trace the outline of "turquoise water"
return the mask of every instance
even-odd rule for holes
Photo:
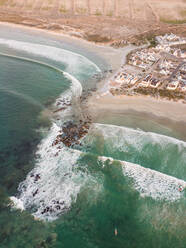
[[[36,131],[42,126],[49,126],[50,122],[50,119],[41,115],[42,112],[47,108],[47,104],[54,101],[59,96],[59,92],[63,92],[69,88],[70,82],[62,74],[38,64],[31,63],[13,58],[9,58],[0,56],[0,65],[1,69],[0,74],[0,95],[1,93],[0,106],[1,110],[0,117],[0,127],[1,131],[0,134],[1,162],[1,172],[2,174],[1,179],[4,186],[7,186],[10,191],[15,190],[14,177],[18,177],[23,165],[29,166],[30,161],[27,154],[32,153],[34,148],[41,138],[41,134]]]
[[[87,150],[92,153],[102,156],[111,157],[117,160],[121,160],[130,162],[141,165],[148,168],[176,177],[180,179],[186,180],[186,169],[185,165],[186,157],[186,143],[180,140],[163,135],[156,134],[151,132],[144,132],[140,130],[136,130],[128,128],[120,127],[112,125],[97,124],[94,130],[85,139],[85,144],[87,144],[88,149],[84,146],[83,150]]]
[[[15,43],[11,41],[11,47],[7,44],[7,40],[13,40],[11,32],[2,27],[0,34],[6,40],[1,46],[1,52],[37,60],[59,68],[59,71],[44,65],[22,59],[0,56],[0,178],[0,248],[33,248],[44,247],[59,248],[84,247],[88,248],[153,247],[173,247],[184,248],[186,243],[185,229],[186,225],[186,195],[184,190],[186,177],[186,143],[181,140],[182,134],[178,135],[179,139],[169,137],[177,134],[170,130],[167,134],[160,124],[156,130],[150,121],[138,124],[135,119],[128,118],[127,127],[118,126],[110,121],[103,124],[94,123],[89,133],[82,141],[82,145],[72,148],[51,145],[59,133],[62,122],[73,115],[78,116],[78,105],[73,106],[61,113],[57,118],[52,115],[52,108],[56,98],[78,97],[81,92],[81,87],[78,82],[66,77],[60,70],[64,70],[79,80],[84,88],[90,88],[95,86],[95,80],[91,79],[94,74],[98,72],[96,67],[84,58],[71,54],[68,61],[53,56],[55,51],[59,57],[68,53],[51,48],[47,54],[40,55],[46,48],[36,46],[30,54],[28,48],[32,48],[32,34],[25,31],[14,30],[14,39],[23,43]],[[24,205],[24,211],[10,207],[10,196],[16,196],[17,201]],[[43,43],[55,47],[55,42],[39,36],[33,41],[37,45]],[[102,61],[93,57],[89,52],[76,48],[80,54],[85,55],[101,67]],[[60,47],[74,52],[73,47],[67,44]],[[160,134],[154,132],[158,129]],[[35,179],[38,174],[40,179]],[[60,49],[58,42],[56,47]],[[50,211],[44,211],[48,207]]]

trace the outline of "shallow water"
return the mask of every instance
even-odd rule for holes
[[[0,125],[1,133],[0,131],[1,167],[1,172],[2,174],[1,179],[5,184],[7,173],[10,178],[12,174],[17,174],[16,171],[19,171],[24,164],[28,166],[29,162],[27,154],[31,153],[36,145],[40,140],[42,136],[37,130],[38,130],[40,126],[49,126],[50,122],[50,114],[42,117],[42,111],[46,111],[49,103],[54,102],[59,93],[68,89],[70,84],[69,80],[59,73],[40,65],[27,62],[13,58],[8,58],[0,56],[0,65],[1,69],[0,74],[0,92],[1,96],[0,101]],[[11,182],[8,183],[8,189],[12,190],[13,184],[15,187],[13,177]]]
[[[94,123],[87,136],[83,138],[80,146],[69,148],[62,146],[54,146],[53,142],[59,133],[62,122],[74,116],[78,119],[79,111],[78,105],[68,108],[56,118],[51,114],[51,106],[58,97],[56,103],[65,98],[79,98],[83,88],[91,88],[95,86],[95,80],[89,79],[100,70],[85,58],[60,49],[60,45],[51,40],[47,44],[45,38],[39,37],[33,41],[31,33],[21,31],[15,32],[14,42],[10,33],[1,28],[1,52],[36,60],[57,67],[59,71],[51,67],[28,61],[9,57],[0,56],[0,151],[0,248],[19,247],[84,247],[88,248],[117,247],[185,247],[186,239],[185,233],[186,223],[185,211],[186,207],[185,181],[186,169],[186,145],[183,134],[174,129],[174,125],[168,126],[161,122],[147,121],[141,116],[125,116],[125,122],[120,117],[104,118],[103,124]],[[18,207],[23,207],[25,211],[8,207],[10,195]],[[99,59],[93,61],[102,69]],[[70,73],[73,77],[68,76],[60,70]],[[67,55],[71,56],[69,60],[63,60]],[[82,55],[86,55],[85,51],[78,50]],[[89,53],[87,51],[87,57],[92,59]],[[114,233],[117,228],[118,235]],[[41,43],[46,43],[44,48]]]

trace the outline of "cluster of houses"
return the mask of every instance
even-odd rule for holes
[[[169,58],[164,59],[159,66],[159,70],[161,74],[165,75],[169,75],[179,64],[179,60],[181,60],[186,59],[186,51],[182,50],[178,48],[173,48],[168,45],[162,45],[158,44],[155,48],[144,49],[135,53],[131,55],[128,63],[133,66],[136,66],[143,69],[147,70],[160,60],[163,56],[166,57],[166,54],[171,56],[169,56]],[[172,54],[172,59],[171,57]],[[175,60],[178,59],[177,61]]]
[[[158,36],[156,37],[156,41],[160,44],[168,44],[172,45],[185,44],[186,42],[186,38],[183,38],[176,35],[172,33],[170,34],[166,34],[162,36]]]
[[[150,49],[144,49],[135,53],[134,53],[130,56],[129,63],[131,65],[139,67],[143,69],[147,69],[153,65],[159,58],[158,52],[157,50],[153,48],[148,48]]]
[[[159,79],[158,79],[151,74],[146,75],[145,77],[141,74],[137,74],[135,75],[132,73],[127,72],[127,70],[125,71],[120,72],[115,76],[114,80],[110,81],[110,87],[113,88],[117,88],[121,86],[136,87],[149,87],[156,88],[161,84],[161,80]]]
[[[139,87],[148,88],[157,88],[166,89],[172,91],[177,90],[185,92],[186,90],[186,50],[182,50],[174,45],[186,44],[186,39],[180,37],[173,34],[165,34],[167,35],[155,37],[158,44],[154,47],[143,49],[136,51],[130,55],[127,66],[123,66],[122,69],[114,78],[110,83],[110,88],[113,89],[123,88],[123,86],[128,86],[126,88],[134,89]]]
[[[185,92],[186,90],[186,61],[179,70],[177,74],[174,77],[169,84],[168,83],[167,89],[172,90],[176,90],[178,88],[180,90]]]
[[[112,81],[110,82],[110,86],[116,87],[118,85],[129,85],[131,86],[136,84],[140,79],[140,77],[136,75],[131,74],[133,73],[124,72],[126,71],[122,71],[120,72],[115,76],[114,81]]]
[[[130,56],[129,60],[129,64],[138,68],[142,68],[146,75],[144,77],[140,82],[139,80],[139,86],[144,87],[149,87],[156,88],[160,86],[163,82],[167,82],[163,85],[169,90],[174,90],[178,89],[182,91],[186,91],[186,50],[182,50],[175,45],[181,45],[186,44],[186,38],[182,38],[176,35],[172,34],[165,34],[167,35],[155,37],[158,43],[154,48],[144,49],[136,52]],[[156,74],[155,78],[152,74]]]
[[[172,74],[176,69],[179,65],[179,62],[177,61],[165,59],[164,59],[159,63],[158,64],[156,68],[156,72],[157,72],[163,75],[168,76]]]
[[[162,82],[158,79],[152,76],[154,75],[151,74],[149,74],[145,76],[139,84],[139,86],[146,87],[157,88],[161,83]]]
[[[169,53],[169,54],[181,59],[185,59],[186,57],[186,51],[179,49],[181,48],[171,47],[170,45],[164,44],[158,44],[154,49],[157,53],[166,52],[164,53]]]

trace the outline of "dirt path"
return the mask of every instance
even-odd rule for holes
[[[149,0],[146,0],[146,4],[148,7],[149,11],[155,19],[155,23],[156,21],[158,23],[160,20],[158,13],[156,12],[151,3]],[[148,21],[148,18],[147,19]]]
[[[130,15],[129,13],[130,19],[133,19],[134,17],[133,8],[134,4],[134,0],[129,0],[128,2],[129,6],[129,9],[130,13],[129,11]]]

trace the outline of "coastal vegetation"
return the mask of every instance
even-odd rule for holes
[[[89,41],[93,42],[104,43],[111,41],[111,38],[105,36],[101,36],[96,34],[88,34],[87,32],[86,37],[86,39]]]
[[[93,42],[107,43],[110,45],[114,44],[113,47],[123,47],[128,43],[139,45],[149,40],[151,46],[155,46],[153,36],[169,32],[185,35],[186,31],[184,26],[185,22],[185,9],[186,3],[180,0],[179,0],[180,4],[184,8],[176,7],[175,9],[175,1],[169,2],[169,11],[165,15],[164,10],[167,4],[167,0],[159,1],[152,0],[150,3],[144,0],[140,1],[135,0],[133,1],[98,1],[89,0],[73,1],[65,0],[61,1],[57,0],[44,1],[40,0],[34,1],[29,0],[25,2],[16,0],[9,1],[1,0],[0,4],[4,7],[0,9],[0,21],[13,22],[18,24],[29,25],[45,29],[49,27],[48,22],[57,25],[61,27],[53,31],[58,32],[62,32],[69,35],[83,38]],[[68,27],[63,30],[64,25]]]
[[[172,91],[165,89],[156,89],[155,87],[155,89],[139,87],[135,89],[134,88],[134,93],[135,92],[142,95],[149,95],[153,97],[160,98],[164,98],[164,99],[176,101],[181,100],[185,100],[185,93],[178,91]]]
[[[139,95],[147,95],[158,98],[165,98],[169,100],[177,101],[181,100],[184,104],[186,101],[186,85],[185,81],[186,67],[186,53],[185,48],[186,40],[184,37],[180,37],[173,34],[166,34],[163,36],[148,36],[148,43],[150,44],[147,48],[141,47],[135,49],[131,52],[129,52],[126,59],[127,65],[123,65],[120,72],[116,75],[115,74],[115,79],[110,82],[110,92],[114,95],[126,95],[130,96],[138,94]]]
[[[67,11],[66,7],[63,5],[61,5],[59,11],[62,13],[66,13]]]
[[[149,1],[143,0],[110,1],[104,0],[44,0],[10,1],[0,0],[0,20],[47,30],[42,36],[42,30],[21,28],[4,23],[0,29],[2,53],[22,54],[29,57],[24,59],[11,55],[0,55],[0,86],[1,100],[4,104],[0,114],[0,126],[2,130],[0,140],[0,248],[122,248],[185,248],[186,240],[185,232],[186,226],[185,216],[186,184],[185,150],[186,146],[185,123],[186,90],[185,86],[186,60],[186,49],[185,9],[181,11],[179,6],[186,6],[186,0],[153,0]],[[58,37],[51,35],[50,31],[60,33]],[[169,3],[169,10],[165,16],[165,7]],[[69,35],[80,38],[73,40]],[[106,82],[102,88],[102,78]],[[169,101],[156,101],[163,98]],[[82,38],[91,42],[82,42]],[[177,2],[181,3],[176,9]]]
[[[180,19],[182,20],[176,19],[166,19],[161,17],[160,20],[161,22],[169,24],[185,24],[186,23],[186,19]]]
[[[7,2],[7,0],[0,0],[0,5],[5,5]]]

